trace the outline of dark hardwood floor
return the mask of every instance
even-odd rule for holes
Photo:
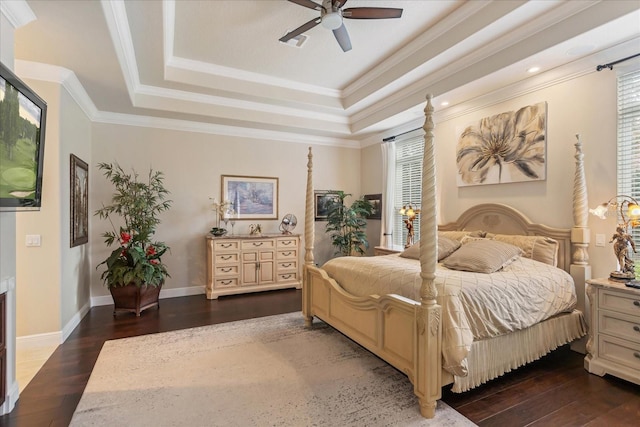
[[[202,295],[161,300],[161,310],[149,309],[138,318],[131,314],[112,316],[112,306],[93,307],[69,337],[54,353],[21,394],[15,408],[10,414],[0,417],[0,426],[67,426],[78,403],[103,344],[107,340],[187,328],[301,310],[301,291],[285,290],[236,296],[222,297],[217,300],[208,300]],[[476,389],[463,394],[455,394],[443,389],[443,400],[480,426],[583,426],[635,426],[640,424],[640,386],[635,385],[609,376],[602,378],[587,373],[583,367],[583,356],[565,346],[540,360]]]

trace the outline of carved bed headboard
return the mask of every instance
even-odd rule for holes
[[[475,206],[462,213],[456,221],[438,226],[439,230],[445,231],[458,230],[481,230],[491,233],[517,235],[533,235],[554,238],[559,243],[558,256],[558,267],[570,273],[571,255],[571,230],[550,227],[545,225],[533,223],[521,212],[507,205],[486,203]]]

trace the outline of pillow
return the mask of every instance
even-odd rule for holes
[[[522,256],[528,258],[551,265],[557,266],[559,246],[557,241],[551,238],[540,236],[516,235],[493,234],[488,234],[487,237],[499,241],[511,244],[521,248],[523,252]]]
[[[508,265],[520,256],[523,250],[518,247],[507,243],[489,239],[471,241],[463,245],[457,250],[443,261],[443,265],[449,269],[485,273],[493,273]]]
[[[475,237],[485,237],[486,232],[479,230],[475,231],[438,231],[438,237],[440,238],[445,237],[456,240],[461,241],[464,237],[468,236]]]
[[[461,246],[460,242],[456,240],[445,237],[438,237],[438,261],[440,261],[452,253]],[[419,259],[420,253],[420,241],[407,249],[400,254],[401,258],[402,257],[414,259]]]

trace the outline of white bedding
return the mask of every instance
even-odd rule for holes
[[[572,311],[576,304],[575,284],[568,273],[558,268],[526,258],[520,258],[499,272],[487,274],[450,270],[438,263],[436,285],[438,292],[438,303],[442,306],[443,368],[457,376],[466,376],[468,371],[466,357],[474,340],[479,340],[526,328],[559,313]],[[419,261],[400,257],[396,254],[376,257],[343,257],[332,259],[321,267],[346,291],[356,296],[396,294],[418,301],[421,283]]]

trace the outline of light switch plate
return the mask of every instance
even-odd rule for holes
[[[605,245],[605,235],[603,234],[596,234],[596,239],[595,246],[598,247],[604,247]]]
[[[41,246],[41,235],[26,235],[26,246],[29,247],[37,247]]]

